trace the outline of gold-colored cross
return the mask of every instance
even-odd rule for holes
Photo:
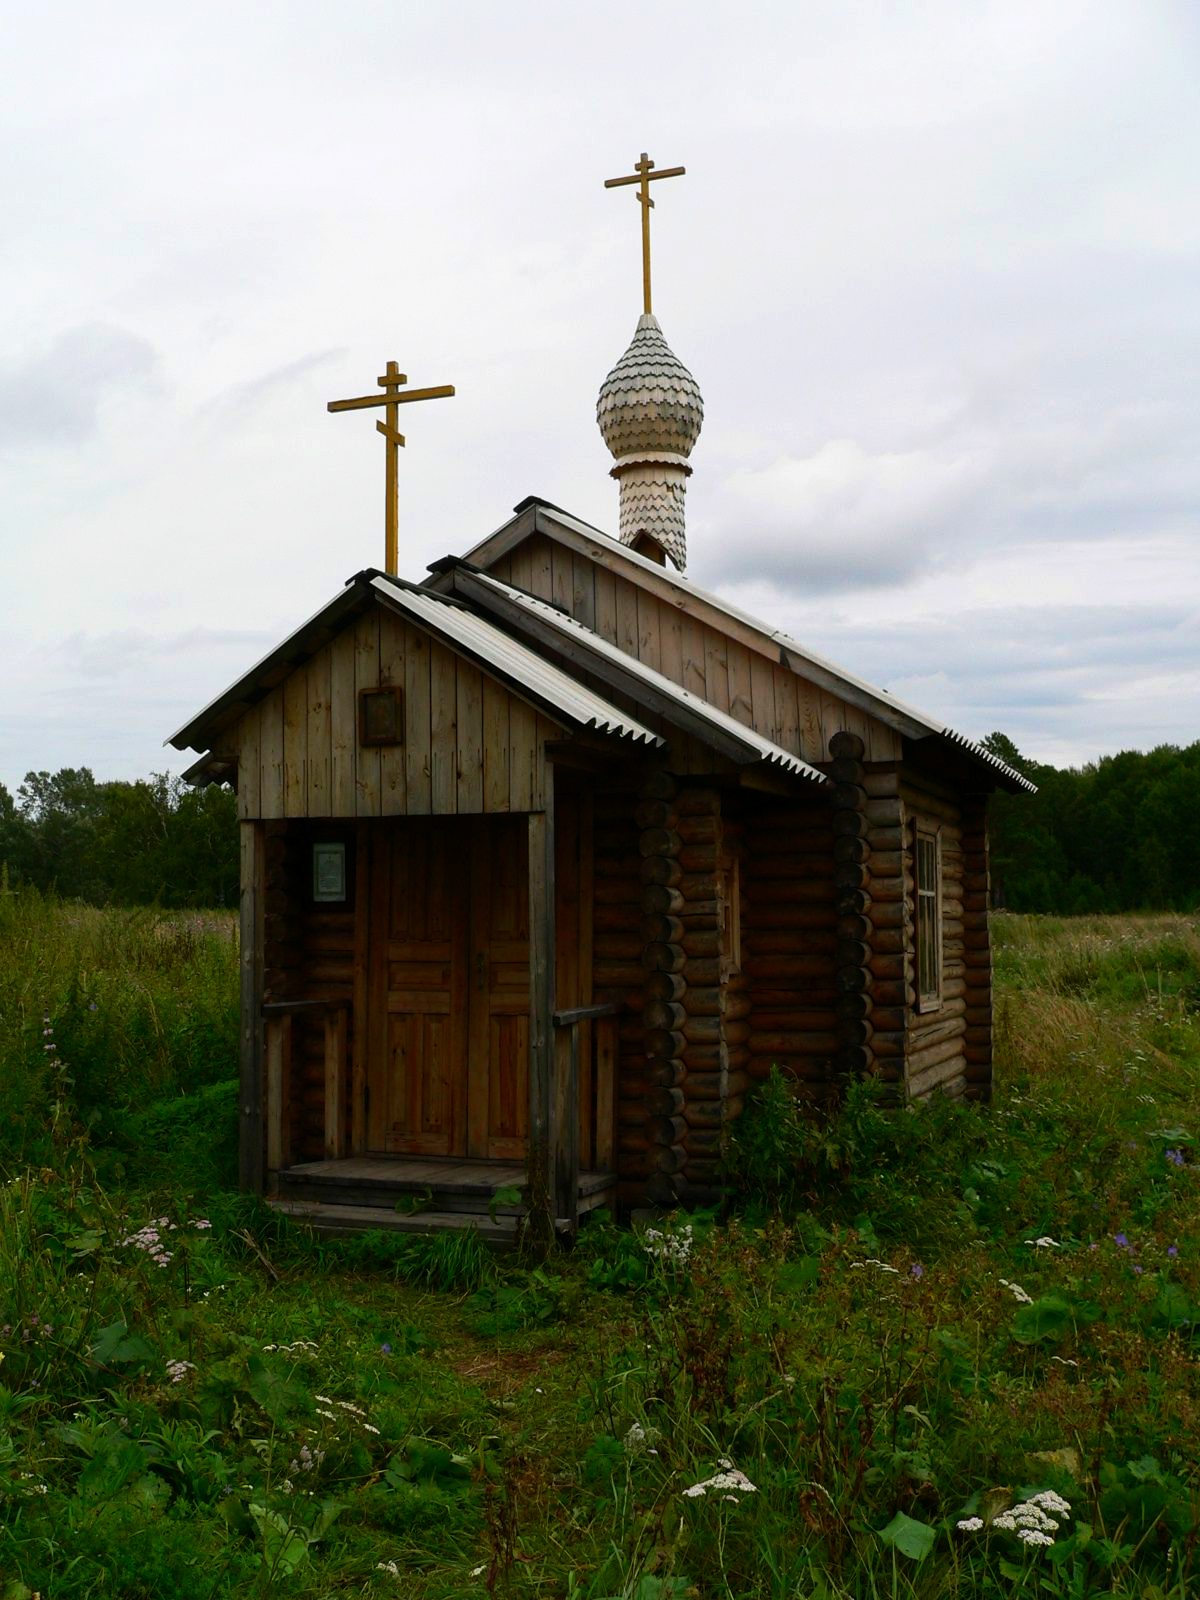
[[[684,175],[686,170],[683,166],[655,171],[653,163],[643,151],[632,175],[605,180],[605,187],[609,188],[639,183],[638,199],[642,208],[642,243],[644,310],[648,315],[652,311],[651,294],[650,240],[650,210],[655,204],[649,193],[650,181]]]
[[[455,396],[454,385],[445,385],[399,393],[408,380],[399,370],[396,361],[389,361],[384,375],[376,380],[385,393],[329,402],[327,411],[336,412],[379,406],[386,406],[386,422],[376,422],[376,429],[384,436],[386,451],[385,495],[385,572],[396,576],[398,569],[398,448],[405,446],[405,438],[398,430],[398,406],[404,403]]]

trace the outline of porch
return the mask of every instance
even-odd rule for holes
[[[529,1180],[527,1163],[466,1159],[371,1157],[340,1157],[292,1165],[278,1174],[278,1194],[268,1202],[281,1213],[325,1233],[346,1234],[373,1229],[406,1233],[425,1233],[471,1227],[488,1243],[503,1247],[517,1243]],[[615,1203],[616,1177],[612,1171],[585,1171],[578,1173],[572,1225],[584,1212]],[[520,1192],[522,1200],[497,1202],[496,1197],[507,1190]]]

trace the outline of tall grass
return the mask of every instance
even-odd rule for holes
[[[232,1150],[233,1029],[209,1050],[181,1029],[188,1016],[233,1017],[237,976],[227,925],[85,913],[29,900],[0,966],[0,1083],[29,1090],[24,1164],[12,1153],[0,1200],[0,1589],[2,1600],[273,1595],[570,1597],[574,1600],[1190,1600],[1200,1585],[1200,965],[1196,923],[1184,918],[996,919],[999,1071],[992,1106],[938,1102],[896,1113],[862,1087],[822,1126],[806,1123],[782,1077],[771,1082],[741,1129],[736,1188],[723,1215],[663,1218],[655,1234],[592,1219],[572,1254],[496,1264],[458,1239],[311,1241],[249,1199],[221,1193],[213,1148]],[[1048,1492],[1069,1503],[1046,1545],[1024,1545],[1004,1509]],[[129,1064],[127,1080],[103,1070],[109,1057]],[[108,1033],[85,1028],[110,1003]]]
[[[151,909],[109,910],[63,903],[30,890],[0,895],[0,1130],[0,1164],[34,1160],[42,1153],[53,1086],[46,1067],[52,1055],[68,1065],[73,1111],[102,1143],[114,1136],[123,1117],[175,1096],[190,1095],[236,1077],[238,1029],[236,922],[229,913],[160,913]]]

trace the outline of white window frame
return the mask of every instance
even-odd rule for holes
[[[918,819],[914,826],[914,961],[916,984],[916,1010],[921,1014],[940,1010],[943,1004],[944,949],[943,944],[943,875],[941,825]],[[932,861],[933,884],[923,882],[922,860]],[[932,977],[927,971],[923,951],[931,952],[935,969]],[[926,928],[930,917],[933,923],[931,932]]]

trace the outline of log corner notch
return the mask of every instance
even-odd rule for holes
[[[665,768],[652,768],[642,782],[635,817],[642,868],[642,963],[646,976],[643,1018],[646,1062],[645,1133],[650,1169],[647,1180],[647,1198],[655,1204],[674,1205],[680,1200],[687,1155],[683,1084],[685,1076],[683,1026],[687,1016],[682,1000],[686,987],[682,924],[679,919],[682,838],[678,830],[677,781]]]
[[[830,740],[829,775],[833,781],[832,820],[834,839],[834,878],[837,931],[835,971],[838,1049],[834,1059],[835,1080],[840,1085],[870,1073],[874,1065],[872,1012],[875,977],[872,969],[869,825],[863,738],[848,732],[836,732]]]

